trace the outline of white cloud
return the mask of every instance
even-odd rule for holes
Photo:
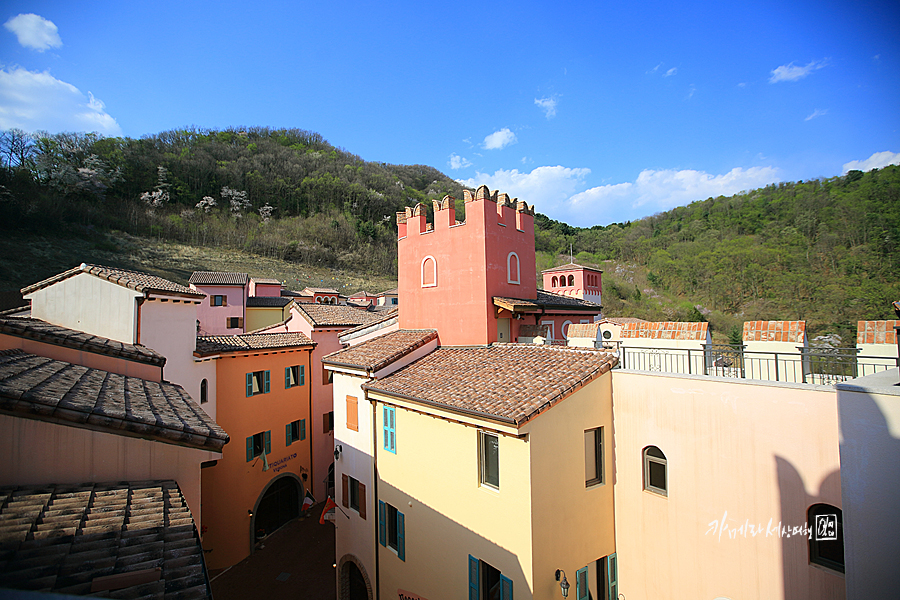
[[[815,109],[810,115],[805,118],[805,121],[808,121],[823,115],[827,114],[827,109],[819,110],[821,109]]]
[[[842,174],[845,174],[851,170],[868,171],[878,168],[882,168],[891,165],[900,165],[900,153],[894,153],[887,151],[875,153],[868,158],[862,161],[852,161],[844,164]]]
[[[0,71],[0,130],[17,128],[30,132],[47,129],[50,133],[64,131],[96,132],[108,135],[121,135],[121,129],[113,117],[106,113],[104,104],[89,92],[87,97],[75,86],[57,79],[47,72],[32,72],[22,68],[7,69],[3,67]]]
[[[545,115],[548,120],[556,116],[556,112],[558,101],[554,96],[549,98],[535,99],[534,101],[535,105],[539,106],[545,113]]]
[[[711,175],[703,171],[689,170],[643,170],[634,182],[630,182],[594,187],[574,195],[566,202],[566,209],[576,221],[591,220],[595,223],[631,220],[711,197],[732,195],[742,191],[761,187],[779,180],[777,169],[772,167],[753,167],[748,169],[736,168],[722,175]]]
[[[483,146],[484,148],[489,150],[494,149],[501,149],[517,141],[515,134],[507,128],[504,128],[489,135],[484,139]]]
[[[478,172],[474,177],[464,180],[456,180],[463,185],[474,188],[485,184],[492,190],[497,190],[536,206],[537,211],[547,214],[559,213],[566,200],[579,186],[590,172],[588,168],[570,168],[559,166],[540,166],[529,172],[521,172],[516,169],[507,170],[499,169],[493,175]]]
[[[770,83],[775,83],[783,81],[796,81],[805,77],[814,71],[823,68],[827,65],[827,59],[819,61],[813,61],[804,66],[795,66],[792,62],[786,65],[782,65],[771,71]]]
[[[668,77],[676,74],[677,72],[677,67],[670,68],[672,69],[667,70],[663,77]]]
[[[471,161],[470,161],[465,158],[454,153],[450,154],[450,162],[449,162],[451,169],[455,170],[468,167],[472,165]]]
[[[691,99],[695,93],[696,92],[696,88],[692,83],[689,88],[688,93],[686,97],[686,99]]]
[[[25,47],[34,49],[41,52],[50,48],[56,48],[63,45],[57,27],[54,23],[35,14],[28,14],[20,14],[11,18],[4,24],[5,28],[16,35],[20,44]]]

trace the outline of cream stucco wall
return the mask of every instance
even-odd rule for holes
[[[564,569],[573,588],[570,595],[575,597],[575,575],[577,571],[615,552],[615,542],[612,395],[612,373],[606,373],[540,415],[521,430],[528,433],[531,459],[533,552],[533,598],[559,599],[560,589],[554,577],[555,569]],[[603,427],[603,483],[585,487],[585,430]]]
[[[0,482],[0,486],[59,483],[70,484],[171,479],[177,481],[199,527],[200,521],[200,462],[209,459],[210,452],[158,442],[5,415],[0,415]],[[214,452],[213,457],[222,456]]]
[[[615,370],[612,379],[615,426],[615,493],[619,591],[629,599],[765,598],[816,599],[844,597],[844,577],[838,573],[809,564],[806,536],[773,534],[776,524],[803,527],[808,507],[819,502],[841,507],[841,485],[836,396],[832,387],[766,383],[708,377],[639,373]],[[655,444],[667,457],[668,497],[643,490],[643,448]],[[762,534],[739,528],[749,524],[763,528]]]
[[[531,473],[528,441],[505,435],[499,435],[499,491],[479,484],[478,457],[478,427],[466,426],[396,406],[397,454],[385,451],[381,443],[377,443],[378,493],[380,499],[394,506],[405,515],[406,560],[402,562],[391,549],[379,546],[381,598],[397,597],[399,588],[431,600],[466,598],[468,582],[467,562],[469,554],[488,563],[512,580],[515,598],[529,598],[532,585]],[[382,427],[382,410],[377,410],[376,432]]]
[[[131,344],[137,343],[136,313],[137,310],[135,300],[144,294],[86,273],[79,273],[52,285],[33,292],[24,298],[32,301],[32,316],[50,323]]]
[[[897,507],[900,496],[900,480],[897,476],[900,452],[900,375],[896,368],[873,375],[837,385],[837,401],[840,414],[843,518],[847,595],[852,600],[895,597],[900,586],[900,570],[896,567],[900,552],[900,528],[897,524]]]

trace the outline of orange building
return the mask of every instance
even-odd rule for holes
[[[299,516],[304,496],[311,486],[313,452],[310,432],[311,388],[311,354],[315,343],[302,333],[268,333],[228,336],[198,337],[196,357],[215,361],[218,393],[217,420],[233,440],[220,459],[203,465],[201,480],[205,511],[202,516],[203,543],[210,568],[222,568],[235,564],[250,554],[260,540],[289,520]]]

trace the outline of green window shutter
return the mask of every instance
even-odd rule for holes
[[[300,421],[299,428],[299,440],[301,441],[305,440],[306,436],[306,423],[305,419],[301,419]]]
[[[386,507],[384,502],[379,499],[379,542],[382,546],[386,546]]]
[[[395,415],[395,409],[392,407],[384,407],[384,421],[383,425],[384,431],[384,449],[388,451],[396,454],[396,438]]]
[[[501,574],[501,594],[500,596],[501,600],[513,600],[513,590],[512,581],[506,577]]]
[[[617,573],[617,556],[615,552],[607,557],[607,568],[608,590],[608,598],[618,598]]]
[[[246,396],[250,398],[253,394],[253,373],[246,373]]]
[[[264,373],[264,389],[263,393],[269,393],[270,391],[270,372],[271,371],[267,370]]]
[[[397,552],[400,559],[405,562],[405,518],[404,514],[397,511],[397,531],[398,543]]]
[[[289,423],[287,424],[286,425],[286,445],[289,446],[293,442],[292,437],[291,424]]]
[[[290,367],[285,367],[285,389],[289,389],[291,387],[290,383]]]
[[[479,600],[479,560],[470,555],[469,554],[468,562],[469,600]]]
[[[385,406],[383,409],[383,421],[384,443],[384,448],[389,451],[389,431],[388,426],[389,418],[388,416],[389,408]]]
[[[588,600],[589,596],[588,581],[588,568],[584,567],[576,572],[576,600]]]
[[[305,367],[306,366],[303,365],[299,366],[299,372],[298,385],[302,386],[303,385],[305,384]]]
[[[269,454],[271,451],[271,431],[269,430],[270,431],[266,431],[264,436],[265,442],[265,454]]]
[[[246,461],[248,462],[253,459],[253,436],[251,436],[246,438]]]

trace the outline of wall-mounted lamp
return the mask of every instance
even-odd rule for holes
[[[248,516],[252,518],[253,517],[253,513],[251,509],[250,511],[248,508]]]
[[[335,461],[339,460],[342,452],[342,446],[340,445],[336,445],[334,451],[334,457]]]
[[[560,582],[560,586],[563,598],[567,598],[568,592],[570,586],[566,578],[565,574],[563,570],[556,570],[555,575],[556,581]]]

